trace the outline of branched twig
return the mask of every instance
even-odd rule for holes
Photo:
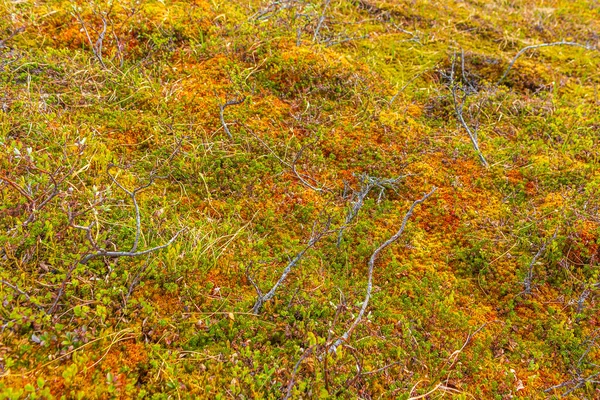
[[[581,366],[584,360],[592,350],[594,346],[597,346],[596,341],[598,335],[597,331],[593,336],[586,340],[589,344],[587,348],[579,358],[577,363],[572,370],[573,377],[572,379],[553,386],[543,391],[546,393],[565,387],[572,386],[562,394],[561,397],[565,397],[581,387],[589,383],[596,385],[600,384],[600,380],[595,378],[600,377],[600,372],[594,372],[586,376],[583,373]],[[590,363],[590,366],[600,370],[600,366],[596,364]]]
[[[340,247],[342,240],[344,231],[357,215],[364,204],[366,198],[372,189],[376,188],[380,188],[379,200],[386,188],[394,188],[395,186],[404,176],[400,176],[396,178],[382,178],[374,177],[364,174],[360,176],[360,190],[354,191],[353,196],[352,204],[348,211],[344,223],[338,232],[337,247]]]
[[[26,300],[40,309],[43,309],[43,307],[33,302],[29,294],[22,290],[16,285],[14,285],[2,279],[0,279],[0,284],[1,284],[10,288],[17,293],[24,296]]]
[[[18,191],[21,195],[27,199],[28,203],[26,207],[29,213],[28,218],[23,222],[23,226],[25,227],[34,221],[37,212],[41,211],[53,199],[60,193],[59,187],[71,174],[74,170],[74,166],[68,171],[64,172],[60,178],[56,177],[63,172],[63,167],[59,166],[54,172],[47,171],[34,165],[30,158],[27,160],[29,165],[25,168],[34,170],[48,176],[48,177],[51,182],[52,188],[47,190],[43,193],[34,198],[33,195],[29,194],[23,187],[4,175],[0,175],[0,181],[3,181]]]
[[[92,234],[92,229],[95,224],[95,220],[87,226],[76,225],[74,221],[75,217],[79,216],[94,208],[98,203],[92,204],[90,208],[82,212],[74,213],[70,210],[67,212],[70,226],[76,229],[82,230],[86,232],[86,237],[95,252],[83,255],[79,260],[73,263],[70,267],[53,304],[48,311],[50,315],[57,306],[59,301],[63,295],[67,284],[70,280],[73,272],[78,264],[86,264],[92,259],[104,257],[108,258],[131,257],[136,257],[149,254],[165,248],[171,245],[185,229],[184,228],[175,233],[167,243],[147,249],[139,251],[137,250],[141,233],[141,219],[139,207],[136,196],[139,192],[153,184],[154,180],[161,177],[156,174],[158,166],[151,171],[149,181],[145,184],[136,188],[131,191],[125,188],[110,172],[110,168],[115,165],[109,164],[107,168],[107,174],[114,183],[130,197],[133,203],[136,222],[136,231],[133,245],[129,251],[107,250],[98,245]],[[165,162],[170,162],[179,149],[181,140],[177,145],[173,153]],[[135,283],[136,277],[129,290],[132,291]],[[166,163],[161,163],[160,166],[164,165]]]
[[[135,288],[139,283],[141,280],[142,275],[150,264],[150,255],[148,255],[148,256],[145,263],[142,267],[140,267],[138,271],[134,277],[130,285],[127,293],[124,299],[123,304],[123,308],[127,308],[128,301]]]
[[[523,284],[525,288],[523,293],[527,295],[531,295],[533,277],[534,269],[535,264],[539,257],[543,255],[546,250],[547,246],[552,243],[555,239],[557,235],[558,231],[558,227],[557,227],[552,237],[548,240],[542,245],[534,256],[528,267],[528,272]]]
[[[473,337],[484,328],[487,324],[488,323],[484,323],[477,329],[472,333],[467,334],[467,339],[466,339],[461,348],[453,352],[449,357],[448,361],[450,364],[450,369],[455,364],[458,357],[470,342]]]
[[[321,185],[323,187],[317,187],[308,182],[306,178],[296,170],[296,164],[301,157],[305,149],[310,146],[318,142],[319,138],[316,138],[313,142],[305,144],[298,152],[294,158],[291,164],[288,164],[294,174],[298,179],[303,184],[313,190],[318,192],[329,191],[329,189],[325,188]],[[316,180],[309,176],[307,178],[318,184]]]
[[[219,104],[220,114],[220,118],[222,126],[224,130],[231,140],[233,137],[224,118],[224,112],[227,107],[241,104],[245,101],[246,97],[244,97],[240,99],[235,99],[227,101],[223,104]]]
[[[94,223],[93,222],[87,227],[79,226],[74,224],[70,213],[70,222],[72,227],[86,231],[86,235],[92,246],[97,252],[91,253],[84,256],[79,263],[84,264],[95,258],[104,257],[114,258],[123,257],[135,257],[151,253],[167,247],[172,244],[185,229],[181,229],[173,235],[169,241],[164,244],[141,251],[137,250],[141,233],[141,219],[139,207],[137,200],[137,194],[154,183],[155,179],[162,178],[156,174],[156,168],[150,173],[150,177],[147,183],[130,191],[123,186],[110,172],[110,168],[114,166],[112,163],[107,168],[107,174],[115,185],[129,196],[134,206],[135,221],[135,235],[133,244],[129,251],[110,251],[100,248],[96,243],[91,234],[91,229]],[[181,144],[181,140],[177,145],[172,155],[164,162],[170,162],[178,150]]]
[[[345,37],[341,39],[337,40],[334,40],[334,38],[331,38],[326,41],[326,47],[331,47],[340,44],[355,41],[357,40],[368,39],[370,36],[367,34],[364,35],[352,37]]]
[[[53,187],[48,191],[37,198],[34,201],[31,205],[31,213],[29,217],[22,225],[26,226],[34,220],[36,211],[40,211],[53,199],[60,193],[59,189],[59,185],[63,183],[72,173],[76,169],[73,166],[69,171],[65,172],[61,178],[57,180],[56,176],[62,168],[58,167],[56,171],[52,173],[37,167],[33,166],[34,169],[42,173],[47,175],[52,182]]]
[[[71,278],[72,274],[76,267],[81,261],[79,261],[71,264],[63,281],[54,301],[52,305],[48,310],[46,313],[50,315],[52,314],[58,305],[58,303],[62,297],[65,291],[67,283],[71,280]]]
[[[317,345],[313,345],[304,351],[304,352],[298,360],[295,365],[290,379],[287,386],[285,395],[282,400],[288,400],[291,396],[293,388],[295,384],[295,378],[298,370],[301,364],[313,351],[316,346]]]
[[[285,280],[291,271],[293,267],[297,265],[308,250],[310,249],[319,241],[330,232],[329,227],[331,222],[329,219],[325,224],[324,228],[318,232],[313,231],[313,233],[307,244],[286,266],[278,280],[269,291],[264,295],[256,283],[250,276],[247,269],[247,277],[254,287],[257,293],[257,299],[252,309],[253,314],[258,314],[261,310],[265,302],[271,300],[274,296],[278,288]]]
[[[450,84],[450,89],[452,94],[454,109],[458,120],[467,132],[474,148],[480,160],[484,167],[489,168],[489,165],[480,149],[477,134],[477,129],[471,129],[465,120],[463,114],[464,103],[468,95],[466,90],[462,89],[464,94],[459,102],[457,94],[458,88],[454,77],[455,71],[456,56],[453,56],[451,71],[449,76]],[[461,52],[461,61],[463,65],[463,72],[464,70],[464,53]]]
[[[6,47],[6,43],[9,41],[18,34],[19,34],[25,31],[25,26],[22,26],[13,31],[7,38],[3,39],[0,40],[0,49],[1,49]]]
[[[413,82],[425,73],[428,70],[425,70],[417,74],[407,81],[401,89],[389,100],[388,105],[389,106],[391,107],[396,98]]]
[[[274,157],[283,165],[289,168],[300,182],[307,187],[317,192],[321,193],[326,191],[331,193],[331,189],[321,184],[311,177],[310,176],[299,173],[295,166],[306,148],[316,143],[320,139],[316,138],[313,142],[304,145],[295,156],[291,163],[283,159],[263,140],[246,125],[242,124],[243,127],[264,147],[273,154]],[[312,185],[308,180],[313,181]]]
[[[400,228],[394,235],[378,247],[372,254],[368,263],[368,280],[366,294],[359,313],[348,330],[337,340],[334,343],[329,349],[330,353],[335,351],[339,345],[348,340],[348,339],[354,330],[361,321],[365,313],[369,303],[371,295],[373,283],[373,272],[376,260],[380,252],[400,238],[410,217],[411,217],[416,206],[422,203],[435,193],[437,188],[433,186],[432,190],[421,198],[413,202],[413,203],[404,217]]]
[[[583,386],[588,382],[598,384],[600,384],[600,380],[595,380],[596,377],[600,376],[600,372],[598,372],[585,377],[578,377],[576,378],[551,387],[543,391],[546,393],[548,393],[560,388],[568,386],[573,385],[573,386],[562,394],[561,397],[565,397],[574,391]]]
[[[104,69],[108,69],[107,68],[103,60],[102,52],[103,42],[106,33],[107,27],[107,23],[106,19],[102,14],[101,18],[103,23],[103,27],[101,32],[95,44],[93,42],[90,35],[86,25],[81,16],[75,7],[73,7],[74,13],[86,35],[89,44],[91,48],[94,55]]]
[[[322,13],[319,19],[313,35],[313,42],[316,42],[318,38],[320,30],[324,21],[325,21],[327,9],[330,3],[330,0],[325,0]]]
[[[19,185],[7,177],[3,175],[0,175],[0,179],[8,184],[18,191],[21,195],[27,199],[29,203],[34,203],[34,199]]]
[[[496,86],[500,85],[506,77],[519,57],[526,52],[530,50],[546,47],[566,45],[567,46],[574,46],[583,48],[589,50],[593,49],[589,46],[585,45],[575,42],[566,41],[561,41],[549,43],[545,43],[534,45],[527,46],[520,50],[511,61],[503,74],[497,82]]]

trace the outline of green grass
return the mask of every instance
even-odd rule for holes
[[[0,301],[0,398],[283,398],[290,387],[291,398],[410,398],[428,394],[432,398],[597,398],[599,349],[597,344],[600,229],[599,100],[598,8],[589,2],[469,2],[389,1],[285,2],[161,1],[84,3],[58,0],[39,3],[4,1],[0,9],[0,81]],[[365,296],[368,258],[397,230],[409,206],[434,186],[438,192],[416,210],[401,238],[381,253],[375,265],[373,293],[364,319],[335,355],[327,350],[351,325]],[[491,167],[483,167],[456,116],[448,79],[454,57],[463,55],[464,64],[455,69],[455,83],[471,88],[464,102],[464,117],[471,129],[477,126],[479,145]],[[332,230],[303,257],[259,315],[250,313],[257,296],[249,275],[264,293],[279,279],[284,268],[327,220]],[[383,178],[405,177],[383,193],[374,188],[338,246],[337,238],[363,174]],[[139,252],[163,245],[182,230],[170,246],[144,255],[78,261],[100,249],[130,251],[137,233],[134,201],[106,172],[127,190],[153,183],[135,195],[139,208]],[[521,55],[501,85],[496,84],[517,52],[527,45],[570,40],[591,47],[552,46]],[[532,258],[557,233],[533,265],[532,294],[523,293]],[[244,97],[245,102],[225,108],[224,117],[233,137],[227,137],[220,120],[219,105]],[[101,55],[98,42],[105,20]]]

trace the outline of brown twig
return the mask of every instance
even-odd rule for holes
[[[11,180],[7,177],[3,175],[0,175],[0,180],[4,181],[15,189],[23,196],[27,199],[29,203],[33,204],[34,203],[34,199],[20,186],[18,184]]]
[[[33,302],[29,294],[24,291],[17,286],[10,283],[5,280],[1,279],[0,280],[0,284],[1,284],[10,288],[17,293],[24,296],[26,300],[40,309],[44,308],[40,305]]]

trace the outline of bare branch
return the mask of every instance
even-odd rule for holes
[[[342,240],[344,231],[357,215],[364,204],[366,198],[372,189],[376,188],[380,188],[380,199],[386,188],[394,188],[395,186],[404,176],[400,176],[396,178],[382,178],[374,177],[364,174],[360,176],[360,188],[358,191],[354,191],[352,205],[348,210],[344,224],[340,228],[338,234],[337,247],[340,247]]]
[[[326,41],[326,47],[331,47],[340,44],[355,41],[357,40],[368,39],[370,36],[367,34],[364,35],[352,37],[345,37],[338,40],[334,40],[334,38],[331,38]]]
[[[229,137],[230,139],[234,139],[224,119],[224,112],[227,107],[241,104],[245,101],[246,97],[242,97],[244,98],[230,100],[223,104],[219,104],[220,114],[220,118],[222,126],[224,130]]]
[[[16,285],[14,285],[2,279],[0,279],[0,284],[1,284],[10,288],[17,293],[24,296],[26,300],[40,309],[43,309],[43,307],[33,302],[29,294],[22,290]]]
[[[254,262],[250,262],[247,267],[245,272],[246,276],[249,281],[253,286],[257,294],[257,298],[262,298],[263,296],[263,292],[252,277],[250,273],[250,269]]]
[[[141,279],[142,275],[150,264],[150,255],[148,255],[145,264],[141,267],[140,267],[138,271],[132,280],[127,293],[124,299],[123,303],[123,307],[126,308],[128,303],[128,301],[135,288],[139,283]]]
[[[573,385],[572,387],[563,393],[560,397],[565,397],[574,391],[583,386],[588,382],[598,384],[600,383],[600,381],[593,379],[600,376],[600,372],[598,372],[585,377],[578,377],[576,378],[551,387],[543,391],[546,393],[548,393],[560,388]]]
[[[375,263],[380,252],[400,238],[410,217],[411,217],[416,206],[422,203],[435,193],[434,192],[438,189],[433,186],[432,190],[421,198],[413,202],[413,203],[404,217],[400,228],[394,235],[378,247],[372,254],[368,263],[368,280],[366,294],[359,313],[348,330],[337,340],[334,343],[329,350],[331,352],[335,352],[338,346],[347,341],[354,330],[361,321],[365,313],[369,303],[371,295],[373,283],[373,274]]]
[[[243,127],[264,147],[271,152],[276,159],[283,165],[289,168],[300,182],[307,187],[317,192],[321,193],[326,191],[331,193],[331,189],[321,184],[310,176],[299,173],[296,168],[296,164],[302,155],[302,154],[306,148],[316,143],[320,139],[316,139],[311,143],[305,144],[295,156],[291,163],[280,157],[271,147],[246,125],[242,124]],[[312,185],[309,180],[313,182]]]
[[[174,234],[169,241],[162,245],[154,247],[141,251],[134,252],[132,251],[103,251],[87,255],[78,263],[85,264],[92,259],[100,257],[116,258],[121,257],[135,257],[145,255],[162,249],[170,246],[185,229],[185,227]]]
[[[463,90],[464,95],[459,103],[457,92],[458,88],[454,78],[456,58],[454,55],[452,62],[451,72],[449,77],[450,81],[450,89],[452,94],[455,113],[458,120],[465,129],[466,130],[474,148],[483,166],[489,169],[489,165],[480,149],[477,136],[477,129],[472,130],[464,119],[463,112],[464,103],[467,97],[467,92]],[[461,58],[464,70],[464,53],[461,52]]]
[[[425,70],[417,74],[407,81],[401,89],[389,100],[388,105],[389,106],[391,107],[396,98],[413,82],[425,73],[428,70]]]
[[[87,227],[80,226],[73,224],[73,214],[69,212],[69,218],[71,226],[86,231],[88,241],[97,252],[85,255],[78,263],[85,264],[94,258],[105,257],[111,258],[126,257],[135,257],[148,254],[165,248],[172,244],[185,229],[182,229],[175,233],[167,243],[141,251],[137,251],[141,234],[141,219],[139,207],[136,196],[140,192],[153,184],[154,180],[160,177],[156,174],[156,168],[151,171],[149,179],[147,183],[132,190],[126,189],[110,172],[110,168],[116,166],[110,163],[107,168],[107,174],[115,185],[128,195],[132,201],[134,207],[135,223],[135,235],[133,244],[129,251],[110,251],[100,248],[96,243],[91,234],[91,229],[94,223]],[[174,155],[179,149],[180,142],[176,147],[172,155],[168,158],[167,162],[171,160]]]
[[[546,47],[557,46],[574,46],[583,48],[588,50],[592,50],[591,46],[585,45],[575,42],[566,41],[561,41],[549,43],[545,43],[534,45],[527,46],[520,50],[511,61],[503,74],[499,80],[497,81],[496,86],[500,85],[506,77],[519,57],[526,52],[530,50]]]
[[[307,181],[305,177],[296,170],[296,165],[297,161],[301,158],[302,154],[306,148],[318,142],[319,138],[316,138],[313,142],[305,144],[298,152],[294,158],[291,164],[288,164],[295,176],[299,179],[301,183],[313,190],[318,192],[329,191],[329,189],[324,187],[318,187],[314,186]],[[318,184],[318,182],[313,178],[307,175],[307,178]]]
[[[312,248],[316,243],[329,233],[330,220],[328,220],[322,230],[318,232],[313,232],[306,246],[299,252],[296,255],[287,265],[284,269],[279,279],[267,293],[263,295],[260,289],[252,279],[251,281],[257,292],[257,299],[253,307],[252,312],[257,315],[261,310],[265,302],[271,300],[274,296],[278,288],[285,280],[291,271],[293,267],[297,265],[308,250]]]
[[[8,184],[18,191],[21,195],[27,199],[29,203],[33,203],[34,199],[19,185],[5,176],[4,175],[0,175],[0,179]]]
[[[11,33],[10,33],[8,37],[4,39],[0,39],[0,49],[4,48],[6,47],[6,43],[12,39],[12,38],[21,33],[25,31],[25,26],[23,26],[18,28]]]
[[[288,400],[291,396],[293,388],[295,384],[295,378],[298,370],[301,364],[307,357],[311,355],[315,347],[316,346],[312,346],[307,349],[304,352],[298,360],[295,365],[290,379],[287,386],[285,395],[283,400]]]
[[[75,7],[73,7],[74,14],[78,20],[82,27],[85,33],[93,53],[103,68],[107,70],[107,68],[103,60],[102,53],[103,40],[106,33],[107,28],[107,24],[106,19],[102,15],[103,28],[95,44],[93,42],[90,35],[86,25],[81,16]]]
[[[523,283],[525,289],[523,293],[527,295],[531,295],[533,276],[535,264],[540,256],[542,256],[546,250],[547,246],[552,243],[555,239],[557,235],[558,231],[558,226],[553,235],[549,240],[545,241],[543,245],[539,249],[533,258],[529,265],[528,273]]]
[[[316,42],[318,38],[320,30],[324,21],[325,21],[327,9],[330,3],[330,0],[325,0],[322,13],[319,19],[313,35],[313,42]]]

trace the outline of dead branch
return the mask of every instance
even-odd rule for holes
[[[448,361],[447,361],[450,365],[450,367],[448,368],[452,368],[456,362],[458,358],[458,357],[470,342],[474,336],[482,330],[487,324],[488,323],[484,323],[472,333],[468,334],[466,339],[461,348],[453,352],[449,357]]]
[[[340,228],[338,234],[337,247],[340,247],[344,231],[355,218],[364,204],[366,198],[372,189],[378,188],[380,191],[378,202],[383,195],[384,191],[389,188],[395,188],[395,185],[405,176],[400,176],[396,178],[382,178],[374,177],[364,174],[359,176],[360,182],[360,186],[359,190],[353,190],[353,193],[351,206],[348,210],[344,223]]]
[[[48,203],[61,193],[59,189],[60,185],[70,176],[75,169],[74,167],[66,171],[62,166],[57,167],[57,169],[51,172],[38,167],[34,164],[31,158],[28,156],[25,157],[27,164],[26,169],[36,171],[44,175],[47,175],[52,187],[47,189],[44,193],[35,196],[27,192],[23,187],[4,175],[0,175],[0,180],[5,182],[12,187],[27,199],[26,209],[28,210],[29,214],[28,218],[23,222],[23,226],[25,227],[34,221],[36,214],[48,205]]]
[[[534,270],[535,265],[539,257],[543,255],[546,250],[547,246],[552,243],[555,239],[557,235],[558,231],[558,226],[553,235],[549,240],[545,241],[543,245],[542,245],[534,256],[528,267],[528,272],[523,284],[525,288],[523,292],[526,295],[530,295],[532,290],[532,285]]]
[[[433,187],[431,191],[423,196],[422,198],[415,201],[413,203],[404,217],[400,228],[394,235],[378,247],[372,254],[368,262],[368,280],[366,294],[359,313],[348,330],[338,339],[334,343],[329,349],[330,352],[335,352],[338,346],[347,341],[354,330],[361,321],[369,304],[373,283],[373,274],[375,263],[380,252],[400,238],[410,217],[411,217],[416,206],[422,203],[435,193],[437,188]]]
[[[129,251],[109,251],[98,246],[91,235],[91,229],[94,223],[93,222],[87,227],[77,225],[73,224],[71,218],[71,224],[74,228],[86,231],[86,235],[92,246],[97,252],[85,255],[78,263],[85,264],[94,258],[105,257],[111,258],[126,257],[135,257],[148,254],[170,246],[185,229],[181,229],[173,235],[169,241],[164,244],[141,251],[137,251],[139,240],[141,233],[141,219],[139,207],[137,200],[137,194],[148,187],[153,184],[154,180],[159,177],[152,171],[149,181],[145,184],[130,191],[123,186],[110,172],[110,168],[116,166],[110,163],[107,169],[107,174],[115,185],[129,196],[134,206],[135,224],[135,234],[134,241]]]
[[[261,310],[264,304],[265,303],[273,298],[278,288],[285,280],[291,271],[301,260],[307,251],[310,249],[325,236],[330,233],[329,228],[331,222],[330,219],[325,223],[325,227],[317,232],[315,228],[313,228],[313,232],[306,246],[287,264],[278,280],[266,294],[264,294],[256,283],[251,277],[247,269],[247,276],[249,280],[254,287],[257,293],[257,299],[252,309],[253,314],[258,314]]]
[[[4,48],[6,47],[6,43],[12,39],[12,38],[21,33],[25,31],[26,27],[24,26],[23,26],[16,29],[12,32],[9,35],[9,36],[4,39],[0,39],[0,49]]]
[[[34,199],[19,185],[7,177],[3,175],[0,175],[0,179],[8,184],[18,191],[21,195],[27,199],[29,203],[33,203]]]
[[[364,34],[366,35],[362,35],[353,37],[344,37],[337,40],[334,40],[334,38],[331,38],[326,41],[326,47],[331,47],[336,45],[345,43],[360,40],[367,39],[370,37],[368,34]]]
[[[319,138],[316,138],[313,142],[305,144],[298,152],[294,158],[291,164],[289,165],[293,173],[298,179],[303,184],[313,190],[318,191],[316,192],[330,191],[329,189],[324,187],[324,186],[319,184],[315,179],[309,176],[304,176],[296,170],[296,165],[298,161],[301,157],[303,153],[306,148],[313,145],[318,142]],[[306,180],[309,179],[314,182],[312,184]],[[317,184],[322,187],[317,187],[313,185],[313,184]]]
[[[307,175],[301,174],[296,168],[296,164],[301,157],[305,149],[310,146],[315,144],[319,139],[317,138],[312,142],[304,145],[296,154],[291,163],[280,157],[271,147],[246,125],[242,124],[243,127],[264,147],[283,165],[289,168],[299,181],[305,186],[319,193],[326,192],[331,192],[331,189],[321,184],[315,179]]]
[[[295,384],[295,378],[299,368],[301,364],[307,357],[311,355],[316,345],[314,345],[305,350],[301,356],[296,363],[292,372],[292,374],[287,386],[285,395],[282,400],[286,400],[290,398],[292,393],[292,390]]]
[[[0,284],[1,284],[8,287],[17,293],[25,297],[28,302],[34,305],[39,309],[43,309],[43,307],[36,303],[32,301],[30,295],[21,289],[16,285],[14,285],[2,279],[0,279]]]
[[[96,58],[104,69],[108,69],[104,62],[102,52],[103,43],[107,28],[107,21],[103,14],[101,17],[103,23],[103,27],[101,31],[95,44],[92,39],[86,25],[81,16],[75,7],[73,7],[74,14],[81,25],[86,35],[88,42],[93,53]]]
[[[71,275],[72,277],[73,272],[80,261],[76,262],[73,262],[69,268],[54,301],[51,307],[45,312],[50,315],[51,315],[54,311],[58,305],[58,303],[62,297],[65,291],[67,283],[71,280]]]
[[[241,104],[245,101],[246,97],[244,97],[240,99],[235,99],[226,101],[224,104],[219,104],[220,114],[220,118],[222,126],[224,130],[231,140],[233,137],[224,118],[224,112],[227,107]]]
[[[496,86],[500,85],[506,77],[519,57],[529,50],[532,50],[545,47],[558,46],[574,46],[583,48],[588,50],[592,50],[592,46],[585,45],[575,42],[566,41],[561,41],[549,43],[545,43],[534,45],[527,46],[520,50],[511,61],[503,74],[497,82]]]
[[[146,270],[147,268],[150,264],[150,254],[148,254],[146,261],[142,267],[140,267],[138,271],[132,280],[131,284],[129,286],[128,291],[124,299],[123,300],[123,308],[127,308],[128,301],[133,292],[135,288],[140,282],[143,274]]]
[[[482,153],[479,146],[476,127],[472,130],[464,119],[463,111],[464,105],[469,92],[462,87],[459,90],[459,88],[455,80],[455,73],[456,55],[453,56],[451,71],[449,76],[450,84],[450,88],[452,95],[454,108],[456,116],[461,125],[464,127],[471,141],[472,145],[484,167],[489,168],[489,165]],[[463,66],[463,77],[464,75],[464,54],[461,50],[461,62]],[[457,91],[462,89],[463,95],[459,102],[457,92]]]
[[[365,376],[374,375],[384,371],[390,368],[400,364],[400,362],[394,362],[380,368],[370,371],[362,372],[362,374],[360,375]]]
[[[389,100],[388,105],[389,106],[391,107],[396,98],[413,82],[424,74],[428,70],[425,70],[417,74],[407,81],[401,89]]]
[[[600,376],[600,372],[598,372],[585,377],[578,377],[574,379],[567,381],[544,390],[545,394],[561,388],[568,386],[573,386],[569,389],[560,395],[562,397],[566,397],[574,391],[583,386],[588,382],[594,384],[600,384],[600,380],[595,380],[596,377]]]
[[[58,180],[56,177],[62,169],[62,167],[58,167],[53,173],[34,166],[32,167],[34,169],[43,174],[47,175],[52,182],[53,187],[37,198],[31,203],[31,213],[28,219],[22,224],[25,226],[34,221],[36,212],[41,210],[60,193],[59,186],[72,174],[76,167],[71,167],[68,171],[64,172]]]
[[[595,378],[600,377],[600,372],[594,372],[586,376],[583,372],[581,366],[585,358],[587,357],[594,347],[597,347],[596,339],[598,338],[598,329],[592,336],[586,340],[589,343],[587,348],[579,358],[577,363],[573,368],[572,374],[573,378],[572,379],[553,386],[543,391],[547,393],[566,387],[571,386],[568,390],[561,394],[562,398],[567,396],[576,390],[588,384],[596,385],[600,384],[600,380]],[[597,369],[600,368],[597,364],[589,365]]]
[[[313,42],[316,42],[318,38],[320,30],[326,18],[326,13],[328,6],[329,8],[330,0],[325,0],[322,13],[319,19],[313,35]]]

